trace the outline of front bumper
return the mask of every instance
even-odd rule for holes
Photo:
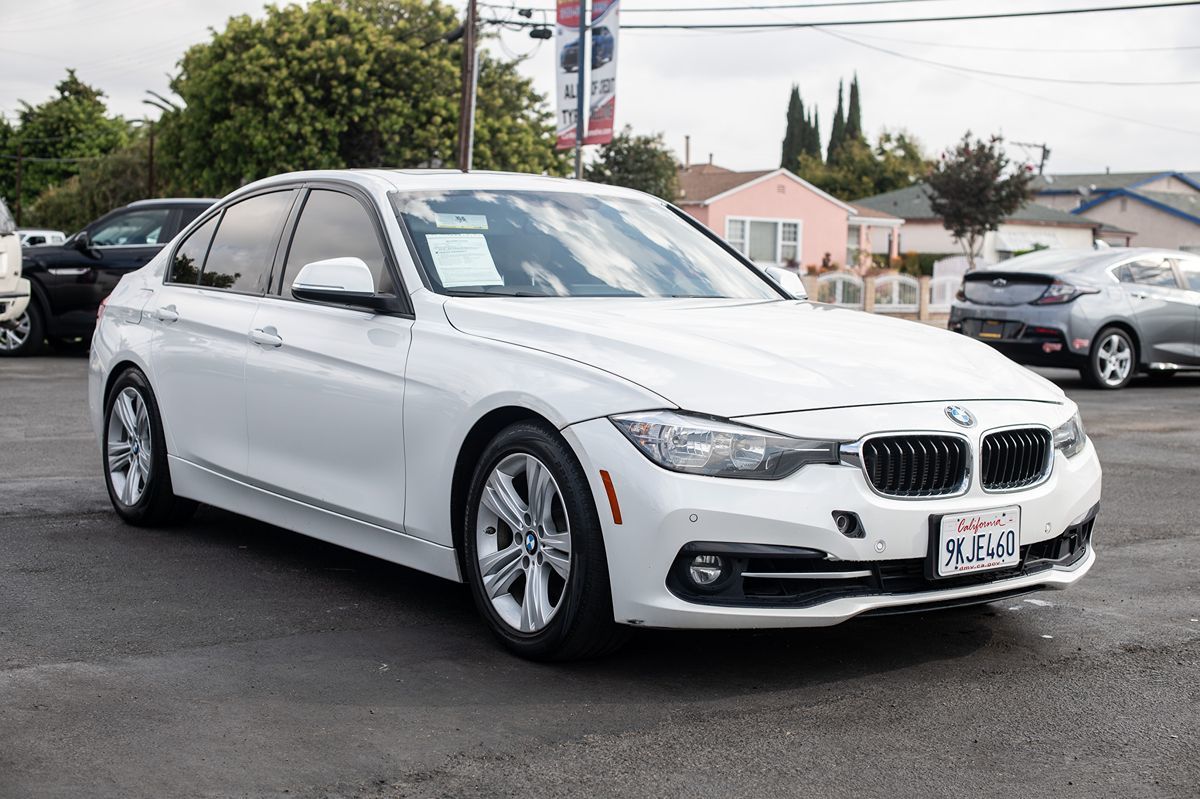
[[[25,312],[31,297],[31,286],[29,280],[25,278],[21,278],[16,281],[16,287],[11,291],[0,292],[0,323],[10,322],[18,318]]]
[[[1089,571],[1095,558],[1090,539],[1077,556],[964,584],[952,579],[925,591],[920,583],[861,583],[860,588],[796,601],[723,603],[682,596],[669,586],[675,560],[690,543],[705,542],[811,549],[826,554],[825,562],[880,573],[900,573],[928,555],[930,516],[1020,505],[1022,548],[1061,537],[1071,528],[1085,523],[1100,499],[1101,469],[1090,441],[1081,453],[1069,459],[1056,452],[1050,477],[1037,486],[1017,492],[988,493],[974,482],[963,495],[948,498],[902,499],[876,495],[860,470],[841,465],[810,466],[780,481],[733,480],[680,474],[657,467],[637,451],[606,418],[572,425],[563,431],[582,463],[592,487],[605,539],[615,618],[619,622],[669,628],[747,628],[829,626],[859,615],[1002,598],[1039,589],[1065,588]],[[753,423],[798,436],[806,425],[809,434],[845,439],[871,430],[950,430],[940,402],[879,409],[847,409],[762,417]],[[1053,428],[1070,416],[1065,407],[1052,403],[980,402],[971,405],[981,424],[968,432],[976,460],[980,435],[992,427],[1033,422]],[[853,511],[860,519],[866,536],[852,539],[835,529],[833,511]],[[599,470],[608,471],[619,504],[621,523],[616,523]],[[863,425],[870,426],[852,435],[846,432]]]

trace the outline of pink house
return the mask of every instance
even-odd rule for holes
[[[679,172],[679,206],[758,264],[807,267],[821,265],[826,253],[837,266],[863,267],[870,264],[868,227],[887,228],[895,256],[902,219],[873,211],[869,214],[824,192],[786,169],[738,172],[710,164],[683,167]]]

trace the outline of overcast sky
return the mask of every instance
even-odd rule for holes
[[[1200,170],[1200,6],[1028,19],[859,26],[830,29],[855,43],[815,30],[744,32],[622,31],[618,75],[617,125],[630,124],[637,132],[661,132],[681,157],[685,133],[692,137],[692,158],[739,169],[777,167],[790,84],[799,83],[804,101],[818,105],[825,138],[833,116],[838,80],[859,73],[865,127],[871,137],[884,128],[912,131],[931,154],[944,149],[969,128],[978,134],[1001,133],[1010,141],[1046,142],[1053,151],[1046,171]],[[44,0],[0,0],[0,111],[11,118],[22,99],[35,104],[48,97],[68,66],[107,93],[112,110],[131,117],[157,113],[141,102],[147,89],[166,92],[168,77],[186,46],[205,39],[232,14],[261,14],[262,0]],[[636,8],[735,6],[730,0],[627,0],[623,22],[839,21],[1128,4],[1129,0],[936,0],[850,7],[728,12],[633,13]],[[549,97],[553,94],[554,42],[537,42],[522,32],[508,32],[490,46],[497,51],[530,56],[521,67]],[[1037,77],[1031,80],[968,74],[910,59]],[[1198,81],[1191,85],[1105,86],[1059,83],[1051,80],[1142,82]],[[755,5],[782,4],[789,0],[754,0]],[[866,48],[865,44],[901,53],[904,57]],[[536,8],[550,8],[553,0],[538,0]]]

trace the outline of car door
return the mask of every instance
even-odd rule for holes
[[[1164,257],[1154,256],[1140,258],[1118,268],[1115,273],[1128,297],[1140,336],[1140,360],[1144,363],[1163,363],[1172,364],[1189,363],[1193,357],[1196,309],[1188,300],[1187,293],[1181,288],[1172,261]]]
[[[1200,258],[1192,257],[1180,257],[1176,262],[1188,302],[1194,309],[1195,324],[1194,328],[1192,358],[1190,365],[1200,365]]]
[[[314,505],[398,531],[403,527],[405,480],[403,417],[404,374],[413,325],[411,315],[384,314],[341,306],[301,302],[292,298],[289,287],[304,264],[335,257],[359,257],[372,269],[376,291],[404,296],[377,209],[370,198],[347,187],[320,186],[309,190],[296,219],[276,289],[262,300],[254,316],[251,345],[245,369],[249,440],[249,477],[254,484]]]
[[[229,476],[241,477],[245,474],[247,448],[244,373],[249,331],[260,298],[265,292],[281,234],[296,193],[293,188],[260,193],[238,201],[206,218],[175,246],[163,285],[145,308],[150,324],[156,326],[151,360],[156,377],[155,390],[173,455]]]
[[[109,294],[123,276],[144,265],[159,252],[174,230],[172,209],[165,206],[120,209],[105,216],[85,228],[91,243],[91,248],[76,248],[69,242],[51,255],[32,253],[31,257],[46,261],[40,279],[46,290],[53,315],[68,323],[76,315],[86,328],[91,326],[100,301]]]

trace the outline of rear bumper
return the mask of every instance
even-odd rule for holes
[[[983,306],[959,301],[953,304],[948,322],[948,329],[987,344],[1014,361],[1024,365],[1079,369],[1087,364],[1095,323],[1086,314],[1082,304],[1077,302],[1058,306]],[[1000,322],[989,331],[984,329],[984,321]]]

